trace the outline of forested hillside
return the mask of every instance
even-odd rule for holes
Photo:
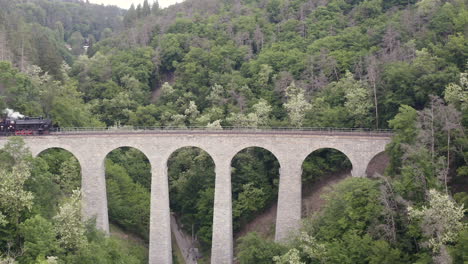
[[[0,60],[11,62],[23,72],[27,70],[28,66],[39,65],[43,71],[62,79],[60,70],[63,61],[72,66],[75,55],[83,54],[85,45],[92,46],[97,41],[109,37],[114,31],[118,31],[123,27],[122,19],[123,11],[115,7],[107,7],[89,4],[76,0],[63,1],[57,0],[0,0]]]
[[[468,261],[467,214],[460,206],[468,207],[468,139],[465,134],[468,118],[468,4],[462,0],[189,0],[165,9],[149,1],[126,11],[75,0],[0,0],[0,109],[11,108],[30,116],[48,116],[61,127],[196,126],[218,129],[225,127],[329,127],[394,129],[394,138],[385,151],[391,161],[384,174],[370,178],[347,179],[330,194],[323,209],[305,221],[301,234],[286,244],[277,244],[261,235],[251,233],[238,241],[237,260],[241,263],[460,263]],[[106,263],[145,262],[144,253],[102,236],[92,228],[76,223],[73,236],[65,234],[66,227],[60,225],[60,217],[78,212],[79,168],[61,151],[52,151],[32,160],[25,152],[17,156],[21,142],[14,138],[12,146],[3,150],[0,191],[24,190],[16,196],[0,195],[0,259],[15,259],[20,263]],[[209,258],[214,192],[214,165],[210,156],[199,148],[184,148],[175,152],[168,161],[171,208],[188,233],[194,231],[206,262]],[[110,221],[120,227],[147,240],[151,175],[148,161],[138,149],[122,148],[109,154],[105,163]],[[233,220],[235,232],[273,204],[278,196],[279,165],[273,154],[261,148],[248,148],[237,154],[232,162]],[[351,164],[340,151],[325,149],[311,154],[303,164],[303,184],[310,185],[331,172],[349,170]],[[21,201],[16,209],[9,206],[12,201]],[[16,184],[5,179],[18,176]],[[91,247],[99,248],[92,259]],[[140,252],[128,257],[125,252]],[[46,197],[56,201],[51,206]],[[53,255],[57,260],[45,259]]]

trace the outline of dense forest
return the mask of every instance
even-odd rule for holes
[[[0,109],[10,108],[30,116],[46,116],[62,127],[157,127],[162,126],[223,128],[229,127],[326,127],[392,129],[395,135],[385,151],[390,163],[384,173],[368,178],[349,178],[334,186],[321,210],[305,218],[301,230],[286,243],[275,243],[268,234],[249,233],[236,241],[236,261],[246,263],[464,263],[468,261],[468,196],[468,139],[464,130],[468,123],[468,4],[462,0],[191,0],[163,9],[155,2],[148,1],[127,10],[75,0],[0,0]],[[148,256],[144,246],[101,234],[91,222],[83,223],[80,217],[80,166],[71,154],[54,148],[33,159],[20,138],[12,138],[0,153],[0,263],[146,263]],[[194,233],[204,257],[200,262],[209,262],[215,178],[213,159],[201,149],[186,147],[173,153],[168,163],[171,209],[185,231]],[[110,222],[117,227],[147,242],[148,234],[151,175],[149,163],[143,153],[131,148],[120,148],[109,153],[106,160],[106,179]],[[232,161],[233,224],[235,233],[276,202],[278,193],[279,165],[273,154],[261,148],[248,148],[237,154]],[[350,161],[338,150],[325,149],[312,153],[303,164],[303,185],[311,185],[333,172],[350,171]]]

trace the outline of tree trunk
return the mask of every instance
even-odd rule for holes
[[[447,132],[448,133],[447,140],[447,163],[446,172],[444,176],[445,176],[445,184],[446,194],[448,195],[447,178],[448,178],[450,159],[450,129],[448,129]]]
[[[373,84],[374,99],[375,107],[376,123],[376,129],[380,128],[379,127],[379,123],[378,119],[379,121],[378,110],[378,103],[377,96],[376,85],[374,81]]]
[[[435,147],[435,140],[434,123],[434,102],[432,102],[431,105],[431,156],[432,162],[434,165]]]
[[[21,59],[20,68],[21,72],[22,72],[26,71],[24,69],[24,36],[23,34],[21,41]]]

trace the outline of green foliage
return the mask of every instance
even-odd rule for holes
[[[39,214],[47,219],[51,219],[55,214],[58,208],[58,204],[61,198],[63,198],[63,194],[61,191],[59,186],[56,181],[60,175],[55,175],[49,171],[49,166],[45,160],[41,158],[36,158],[33,163],[33,168],[31,171],[31,176],[26,183],[26,189],[30,191],[34,194],[34,200],[33,214]]]
[[[26,188],[34,194],[34,205],[33,210],[35,214],[39,214],[47,219],[51,219],[55,214],[59,206],[60,201],[66,197],[69,197],[73,192],[73,190],[79,189],[81,185],[80,165],[74,156],[69,152],[62,149],[49,149],[41,153],[39,157],[35,158],[32,164],[31,176],[26,183]]]
[[[343,235],[342,240],[329,243],[325,259],[331,263],[371,263],[375,264],[380,263],[397,263],[401,261],[400,256],[401,252],[397,249],[392,249],[386,241],[381,240],[375,241],[367,234],[360,236],[353,232],[348,232]]]
[[[4,107],[14,107],[14,109],[28,115],[39,111],[40,107],[37,102],[38,92],[39,91],[35,90],[31,81],[26,75],[20,72],[16,69],[12,67],[11,63],[0,61],[0,82],[2,89],[0,92],[1,105]]]
[[[410,206],[408,208],[410,218],[421,221],[420,226],[428,241],[423,243],[423,246],[429,247],[433,253],[438,253],[444,245],[455,242],[461,231],[463,231],[465,227],[462,221],[465,211],[462,205],[460,206],[453,202],[448,195],[440,193],[432,188],[429,192],[429,206],[424,206],[420,209],[414,208]]]
[[[265,239],[261,237],[255,232],[251,232],[244,236],[239,239],[239,242],[237,258],[240,263],[247,264],[268,264],[272,263],[273,257],[285,253],[285,247],[281,245]]]
[[[372,110],[373,106],[371,100],[370,90],[366,82],[355,80],[353,75],[348,70],[344,77],[338,81],[330,83],[327,87],[316,95],[312,104],[311,111],[308,111],[306,122],[308,126],[317,127],[333,127],[338,123],[348,127],[371,127],[373,120]]]
[[[316,232],[316,238],[329,240],[342,238],[346,233],[353,232],[360,237],[367,232],[365,231],[374,224],[378,223],[378,218],[382,211],[382,207],[379,202],[379,192],[377,182],[364,178],[350,178],[337,185],[332,193],[327,198],[328,202],[324,209],[322,216],[318,218],[316,224],[321,227]]]
[[[214,167],[214,163],[210,156],[203,150],[196,148],[183,148],[173,153],[168,161],[169,191],[171,209],[180,217],[180,221],[185,229],[190,232],[192,228],[199,238],[203,247],[208,248],[211,244],[211,235],[214,199],[214,186],[215,180]]]
[[[33,194],[25,189],[24,188],[25,183],[30,176],[30,167],[24,162],[22,162],[13,166],[10,171],[4,170],[0,171],[0,191],[2,195],[0,198],[0,248],[3,250],[7,248],[8,242],[13,243],[18,243],[17,231],[22,220],[32,208],[33,204]]]
[[[430,95],[442,95],[445,85],[453,81],[457,78],[458,70],[451,64],[440,58],[429,53],[427,49],[416,51],[416,57],[411,63],[403,62],[390,63],[386,67],[383,73],[382,79],[386,84],[385,86],[389,88],[389,92],[385,94],[383,111],[385,111],[387,116],[396,114],[397,106],[403,104],[408,105],[421,110],[428,101]]]
[[[111,160],[106,160],[106,186],[108,198],[109,217],[112,221],[128,231],[136,233],[143,238],[148,239],[149,233],[149,225],[150,195],[148,188],[134,181],[129,175],[125,167],[115,163]]]
[[[2,166],[0,173],[0,187],[2,194],[0,200],[0,247],[3,262],[6,258],[11,263],[16,260],[21,263],[147,263],[146,250],[134,246],[128,245],[123,242],[106,236],[95,229],[94,223],[90,222],[87,227],[82,221],[80,192],[74,189],[79,186],[79,169],[77,161],[66,151],[55,149],[42,153],[40,157],[33,159],[21,138],[11,137],[1,152]],[[149,198],[145,208],[149,211]],[[140,202],[131,200],[132,205]],[[143,192],[145,188],[137,190]]]
[[[124,168],[128,174],[134,182],[138,183],[144,187],[149,191],[151,187],[151,166],[146,156],[140,151],[133,148],[123,147],[113,151],[109,153],[107,158],[111,160],[115,164],[117,164]]]
[[[86,246],[87,242],[86,238],[84,236],[85,232],[85,228],[84,224],[81,219],[81,193],[79,190],[75,190],[71,196],[60,206],[57,214],[53,218],[54,225],[58,238],[59,245],[66,250],[73,252],[78,250],[81,248]]]
[[[279,171],[279,164],[275,156],[270,152],[264,149],[258,148],[248,148],[236,154],[232,161],[232,177],[233,217],[233,226],[235,231],[252,219],[257,214],[261,212],[269,206],[276,199],[278,191]]]
[[[101,263],[105,264],[118,263],[131,263],[129,264],[143,263],[147,262],[147,255],[138,247],[133,245],[129,245],[127,241],[118,239],[113,237],[109,238],[104,234],[96,229],[93,225],[88,225],[86,228],[86,238],[88,242],[85,246],[81,247],[75,254],[69,254],[64,256],[60,256],[59,259],[61,259],[66,263],[71,263],[75,264],[84,263]]]
[[[459,233],[457,244],[452,249],[451,247],[451,252],[453,259],[453,263],[465,263],[468,259],[468,229],[465,230]]]
[[[390,163],[388,168],[388,172],[393,175],[400,169],[401,165],[401,158],[403,154],[402,144],[410,144],[414,142],[418,133],[416,123],[417,114],[416,110],[409,106],[404,105],[399,108],[399,114],[396,115],[394,119],[389,122],[389,126],[393,129],[394,137],[392,141],[386,148],[387,153],[389,153],[390,159]]]
[[[347,170],[351,168],[351,164],[348,158],[344,154],[339,151],[332,149],[321,149],[315,151],[309,155],[307,157],[304,161],[302,167],[302,180],[304,184],[310,184],[316,182],[328,173],[335,172],[343,170]]]
[[[305,117],[305,113],[310,110],[311,106],[304,98],[304,91],[298,87],[297,88],[293,82],[286,90],[286,96],[288,97],[288,101],[284,105],[288,114],[289,120],[291,124],[296,127],[301,127]]]
[[[386,241],[373,238],[369,231],[378,225],[380,216],[383,208],[378,199],[380,192],[378,187],[379,183],[372,180],[361,178],[350,178],[336,185],[333,191],[327,198],[327,203],[323,210],[315,218],[311,219],[309,225],[305,225],[300,235],[295,238],[293,242],[288,245],[289,250],[274,257],[275,263],[398,263],[403,261],[402,252]]]
[[[453,195],[453,197],[458,204],[464,205],[465,210],[467,207],[468,209],[468,193],[466,192],[458,192]]]
[[[32,263],[40,256],[55,256],[61,253],[62,249],[60,249],[59,243],[57,239],[57,234],[52,223],[39,215],[34,215],[36,216],[30,218],[23,222],[20,226],[20,233],[24,240],[24,244],[25,254],[21,258],[21,263]]]

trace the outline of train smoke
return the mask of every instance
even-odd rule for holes
[[[20,118],[24,118],[24,115],[20,114],[20,113],[13,110],[14,109],[5,108],[7,109],[3,110],[3,113],[7,115],[10,119],[16,120]]]

